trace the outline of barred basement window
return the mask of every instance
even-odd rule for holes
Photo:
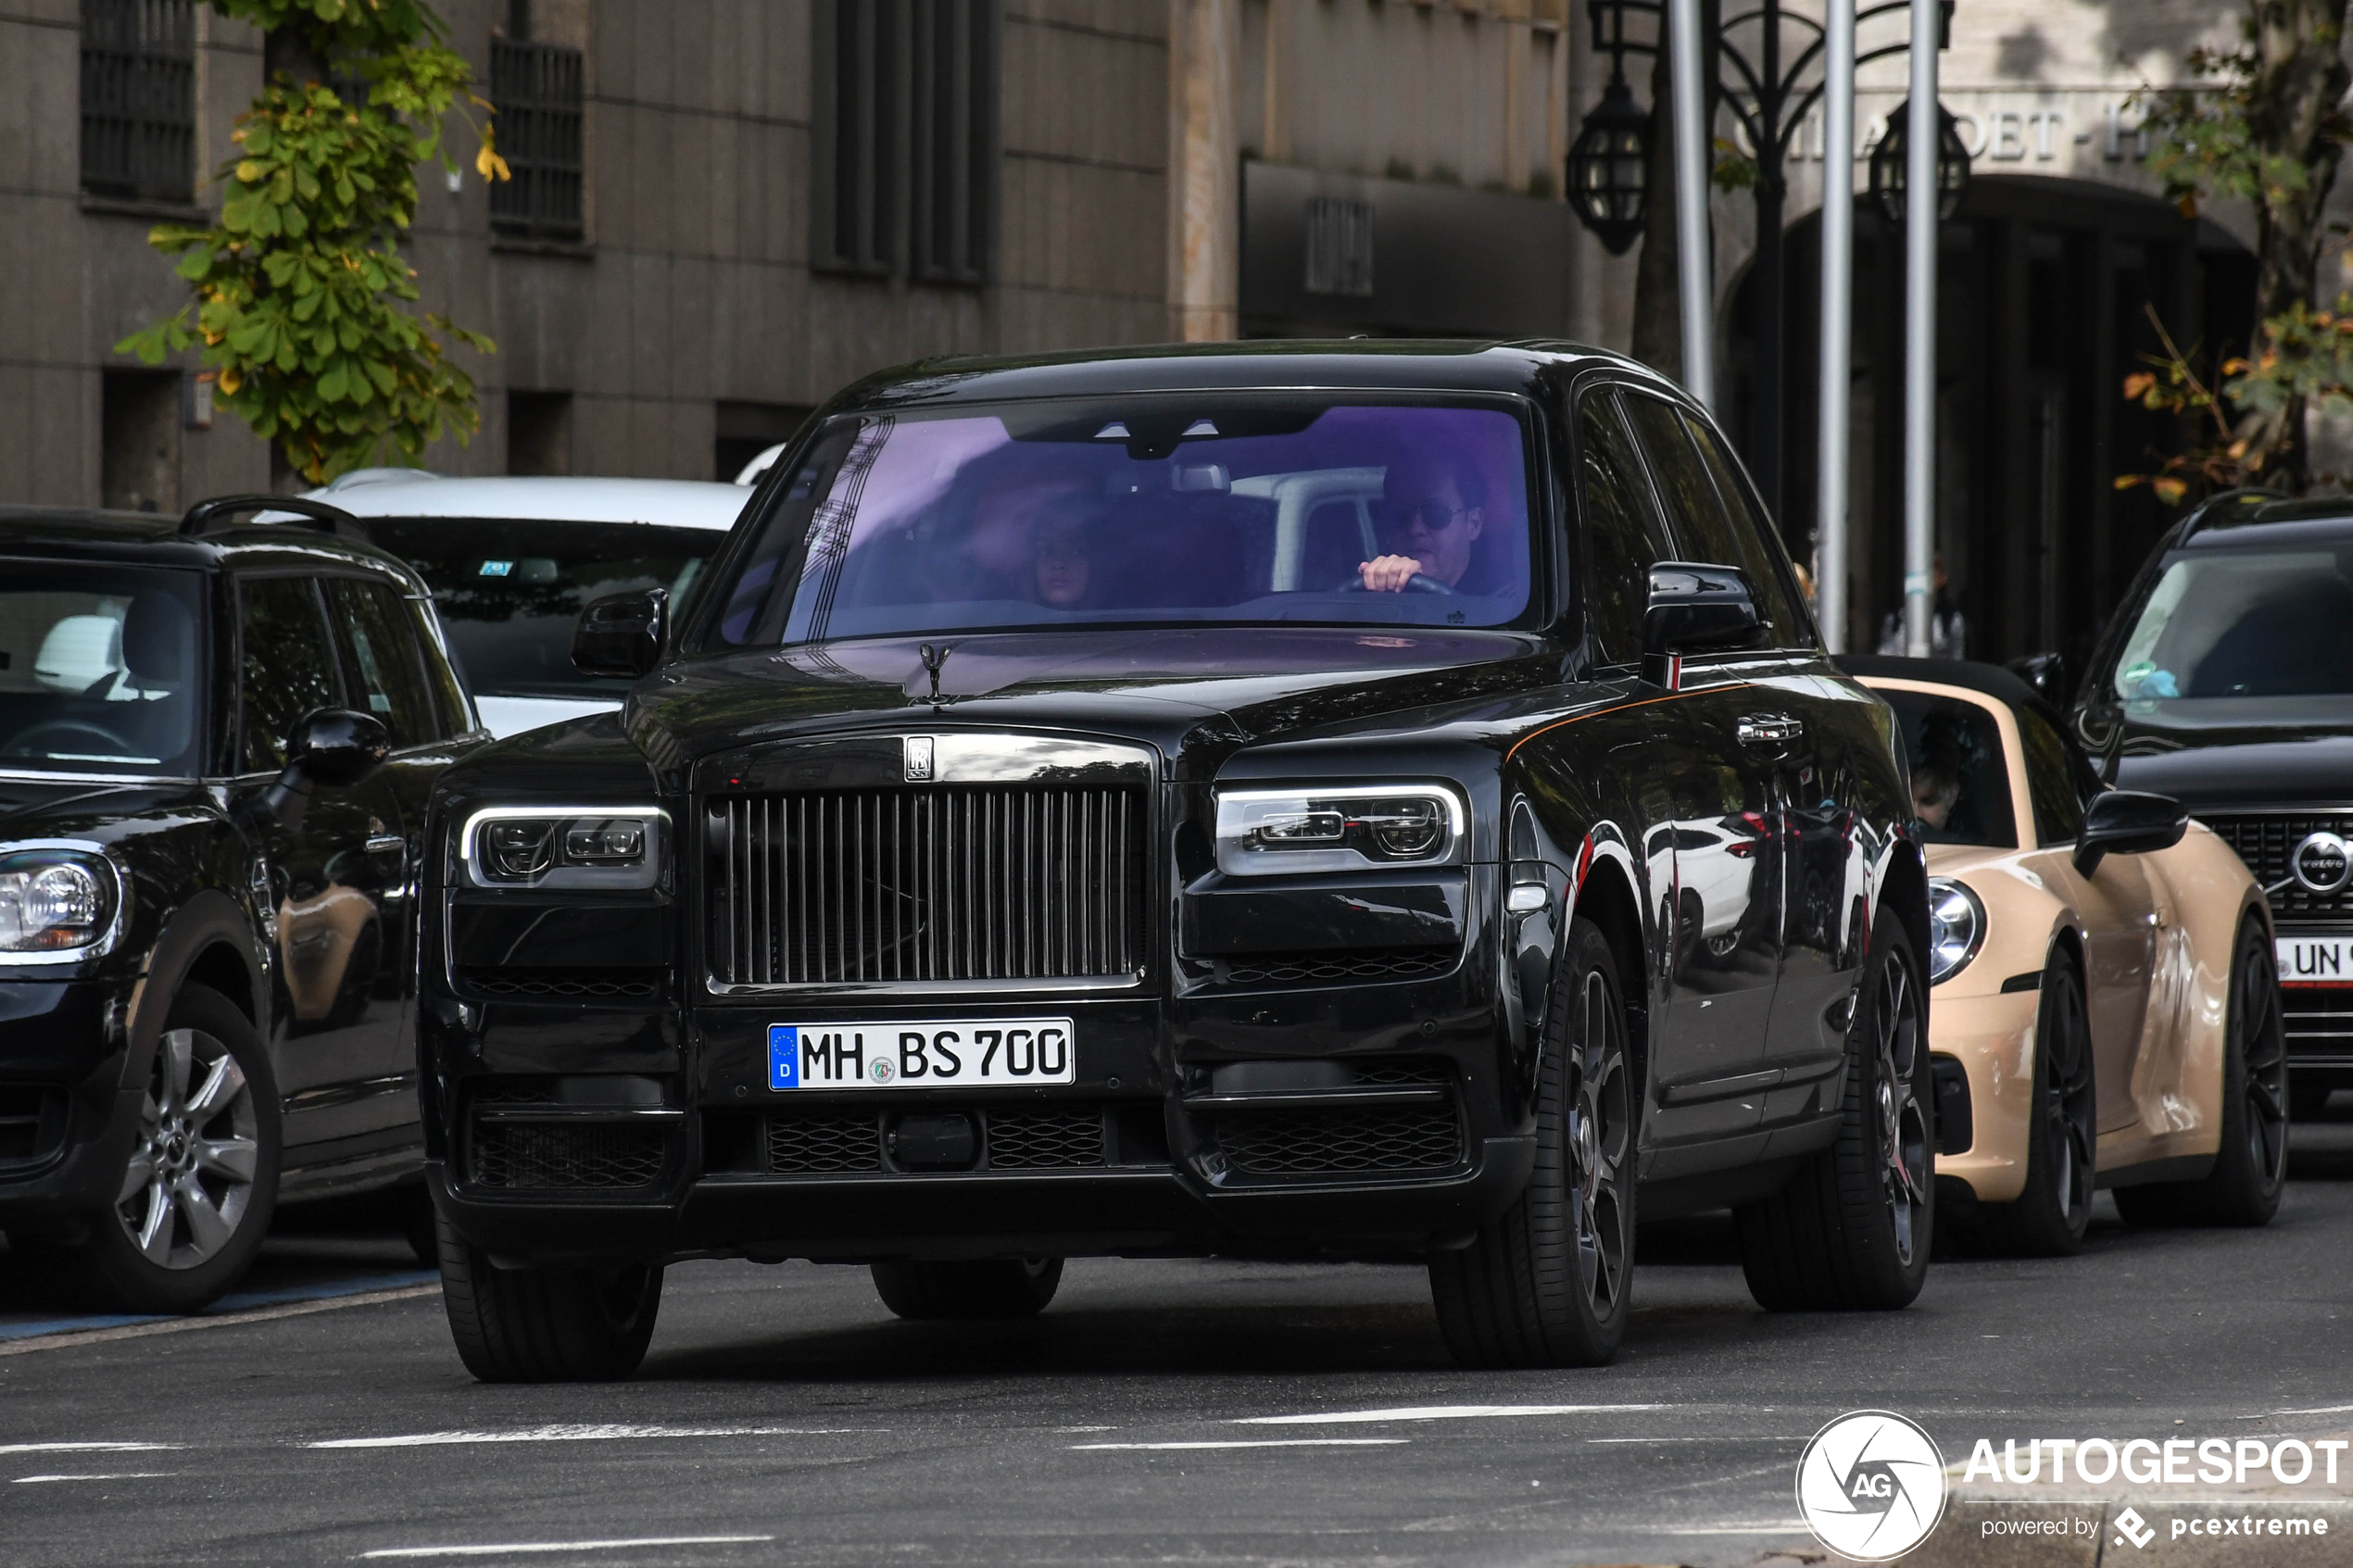
[[[490,183],[493,229],[504,235],[563,241],[578,240],[583,234],[583,56],[581,50],[549,44],[494,37],[491,46],[491,95],[497,110],[495,125],[497,147],[510,169],[512,179]]]
[[[905,275],[920,282],[968,285],[985,282],[994,253],[998,200],[1000,8],[996,0],[820,0],[814,8],[816,111],[812,264],[822,269],[880,277]]]
[[[1307,199],[1305,213],[1305,293],[1328,295],[1370,296],[1373,293],[1374,215],[1370,201],[1321,195]]]
[[[194,0],[82,0],[81,114],[82,189],[95,195],[187,203],[193,198],[194,142]]]

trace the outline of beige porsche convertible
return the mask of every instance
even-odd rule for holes
[[[2020,680],[1997,667],[1952,661],[1850,657],[1840,663],[1890,702],[1905,737],[1931,881],[1931,1047],[1937,1102],[1939,1214],[1999,1250],[2047,1256],[2073,1251],[2083,1236],[2095,1189],[2110,1187],[2128,1223],[2265,1224],[2277,1209],[2286,1158],[2285,1063],[2269,912],[2262,892],[2233,849],[2165,797],[2107,789],[2046,703]]]

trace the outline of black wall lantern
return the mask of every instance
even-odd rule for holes
[[[1624,255],[1643,232],[1645,181],[1652,115],[1636,105],[1622,74],[1614,74],[1598,107],[1587,118],[1567,157],[1566,191],[1579,216],[1612,255]]]
[[[1883,217],[1891,223],[1901,225],[1906,213],[1906,188],[1908,165],[1908,114],[1910,107],[1908,100],[1889,113],[1885,131],[1870,155],[1868,193]],[[1939,220],[1947,220],[1955,215],[1970,181],[1970,160],[1952,113],[1938,106],[1937,185]]]

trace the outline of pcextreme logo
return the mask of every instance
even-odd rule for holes
[[[1802,1516],[1818,1539],[1831,1550],[1863,1562],[1884,1562],[1899,1557],[1922,1542],[1939,1523],[1946,1499],[1946,1483],[1940,1451],[1924,1429],[1903,1416],[1881,1411],[1858,1411],[1840,1416],[1817,1431],[1801,1456],[1796,1475],[1796,1500]]]

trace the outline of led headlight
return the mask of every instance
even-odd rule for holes
[[[1930,931],[1929,980],[1931,986],[1941,983],[1967,966],[1982,946],[1987,924],[1983,905],[1965,884],[1946,878],[1929,879]]]
[[[1460,859],[1466,813],[1461,797],[1443,785],[1349,785],[1295,790],[1265,788],[1221,791],[1217,797],[1216,850],[1219,868],[1229,875],[1282,874],[1443,864]]]
[[[0,962],[49,962],[93,955],[111,941],[121,899],[120,878],[106,857],[85,847],[17,846],[0,852]]]
[[[507,808],[480,810],[469,818],[461,831],[459,851],[470,882],[480,887],[648,888],[659,880],[662,813],[657,807],[613,808]]]

